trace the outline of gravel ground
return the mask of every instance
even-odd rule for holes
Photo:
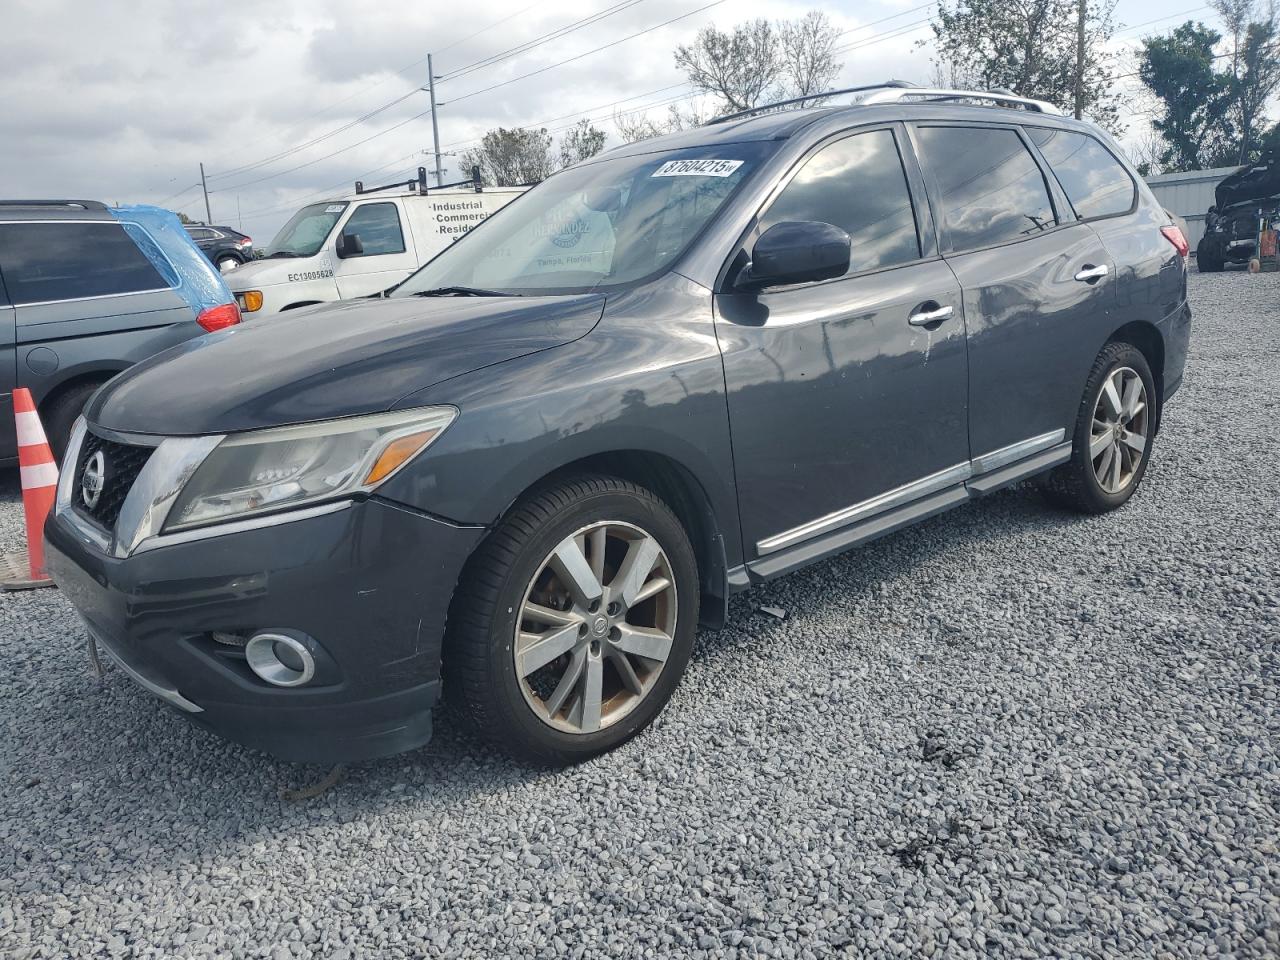
[[[476,745],[445,716],[426,750],[349,769],[345,780],[313,800],[283,800],[280,791],[316,782],[326,771],[277,763],[185,724],[112,668],[101,685],[91,678],[73,612],[55,590],[0,598],[0,867],[0,956],[13,957],[804,956],[1280,956],[1280,538],[1276,467],[1280,441],[1280,277],[1232,273],[1191,278],[1197,326],[1186,386],[1170,407],[1143,490],[1122,512],[1093,520],[1049,510],[1029,488],[1008,491],[736,599],[729,629],[705,633],[676,698],[649,732],[614,754],[564,773],[521,769]],[[0,476],[0,548],[20,543],[15,478]],[[752,613],[755,603],[786,607],[785,623]]]

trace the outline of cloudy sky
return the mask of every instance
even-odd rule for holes
[[[928,52],[915,42],[930,35],[925,0],[878,0],[866,3],[770,0],[589,0],[573,5],[507,0],[351,3],[347,0],[274,0],[262,4],[222,0],[0,0],[0,99],[5,114],[0,149],[0,194],[9,197],[67,197],[159,203],[204,219],[198,164],[206,164],[214,222],[243,226],[262,246],[300,202],[348,191],[356,178],[375,184],[410,177],[419,164],[430,167],[431,126],[425,85],[427,52],[435,56],[442,150],[459,153],[491,126],[545,125],[555,132],[585,116],[612,134],[613,112],[652,109],[662,115],[667,102],[690,95],[671,53],[709,22],[725,27],[750,17],[789,18],[823,9],[842,30],[840,87],[894,77],[925,82],[932,73]],[[1169,6],[1154,0],[1119,0],[1117,48],[1191,17],[1217,22],[1210,10],[1189,0]],[[493,64],[483,61],[586,19],[591,22]],[[459,170],[455,156],[445,157],[446,176]]]

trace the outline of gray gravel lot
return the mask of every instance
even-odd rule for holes
[[[396,759],[354,766],[341,784],[311,801],[282,800],[280,791],[318,781],[324,769],[281,764],[187,725],[111,668],[101,685],[91,678],[74,614],[56,591],[0,596],[0,957],[833,956],[1280,956],[1280,470],[1280,275],[1192,276],[1196,329],[1186,385],[1170,406],[1143,489],[1125,510],[1094,520],[1052,511],[1028,488],[1008,491],[737,598],[729,628],[702,636],[686,681],[654,728],[616,753],[568,772],[524,770],[476,745],[445,715],[429,748]],[[15,475],[0,475],[0,549],[21,542]],[[751,613],[755,603],[786,607],[785,623]]]

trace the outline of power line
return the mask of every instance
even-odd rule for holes
[[[372,174],[380,172],[390,167],[401,164],[406,160],[419,156],[422,151],[415,151],[374,168],[361,172],[330,185],[293,199],[288,203],[252,211],[243,215],[247,219],[296,209],[298,205],[313,198],[323,196],[351,182],[365,178]]]
[[[878,20],[856,26],[843,31],[837,35],[837,37],[860,30],[869,28],[919,11],[933,6],[932,2],[921,5]]]
[[[441,106],[454,104],[491,91],[541,74],[626,42],[702,12],[725,2],[725,0],[715,0],[684,14],[683,14],[627,36],[530,72],[453,98],[440,104]]]
[[[306,168],[378,138],[430,114],[428,110],[410,117],[396,124],[370,136],[341,148],[329,154],[306,162],[293,167],[252,180],[229,186],[225,186],[214,192],[222,193],[231,192]]]
[[[445,73],[440,78],[441,82],[454,79],[518,55],[549,42],[601,21],[609,17],[635,6],[645,0],[621,0],[612,6],[526,42]]]

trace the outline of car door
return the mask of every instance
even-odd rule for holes
[[[969,430],[976,474],[996,469],[1069,440],[1089,368],[1109,333],[1114,299],[1114,262],[1090,225],[1077,220],[1056,185],[1040,165],[1024,132],[1014,124],[915,123],[911,130],[937,216],[943,253],[962,287],[969,340]]]
[[[404,279],[417,266],[416,259],[407,242],[399,205],[394,201],[380,201],[361,204],[355,207],[337,233],[338,240],[335,276],[340,299],[349,299],[377,293]],[[359,236],[362,253],[355,253],[350,242],[342,238]]]
[[[893,124],[845,133],[820,145],[803,160],[761,213],[744,246],[747,252],[762,231],[778,221],[821,220],[843,227],[852,237],[850,271],[840,278],[749,293],[727,289],[716,296],[717,332],[723,356],[744,543],[759,573],[775,573],[848,544],[858,528],[942,490],[956,490],[965,477],[969,456],[966,423],[967,360],[959,284],[937,254],[919,172],[905,147],[903,127]]]
[[[3,277],[3,264],[0,264],[0,461],[17,456],[16,433],[12,393],[15,388],[16,366],[15,341],[16,337],[15,312],[8,298]]]

